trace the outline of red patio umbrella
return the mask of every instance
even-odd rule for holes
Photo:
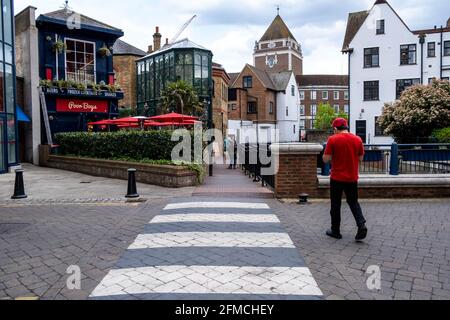
[[[126,117],[124,118],[123,118],[112,120],[112,123],[115,124],[120,124],[135,123],[139,123],[146,120],[148,118],[144,117]]]
[[[110,120],[106,119],[108,120],[103,120],[95,122],[91,122],[87,124],[90,125],[100,125],[105,126],[103,125],[108,125],[112,124],[112,120]]]
[[[199,118],[197,117],[186,115],[184,115],[172,112],[172,113],[162,115],[158,116],[150,117],[149,119],[154,121],[163,122],[173,122],[177,123],[182,122],[185,120],[196,120]]]

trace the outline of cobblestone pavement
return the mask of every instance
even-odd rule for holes
[[[112,267],[150,219],[163,208],[163,202],[154,201],[147,204],[79,205],[26,206],[20,207],[0,206],[0,299],[15,299],[19,297],[39,297],[43,299],[85,299]],[[66,272],[70,265],[79,265],[82,275],[81,290],[66,290],[66,283],[69,276]]]
[[[369,237],[362,243],[355,243],[356,226],[353,217],[348,209],[343,204],[343,240],[334,240],[325,236],[325,231],[330,223],[328,202],[320,202],[305,206],[294,204],[284,204],[274,201],[271,205],[301,253],[327,299],[394,299],[398,300],[421,299],[450,299],[450,200],[415,200],[398,201],[362,201],[363,211],[368,221]],[[369,276],[366,271],[371,264],[381,268],[381,290],[369,291],[365,283]]]
[[[90,297],[94,299],[176,299],[189,300],[206,299],[210,300],[223,299],[235,300],[256,299],[319,299],[322,294],[310,272],[277,218],[266,203],[246,200],[217,200],[203,198],[196,200],[191,198],[183,202],[171,203],[147,225],[113,268],[92,293]]]

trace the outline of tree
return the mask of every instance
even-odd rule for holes
[[[195,114],[199,113],[203,111],[203,106],[200,102],[197,94],[193,86],[182,80],[174,82],[169,82],[164,90],[162,90],[160,104],[162,112],[166,113],[171,111],[175,111],[179,113],[186,114]]]
[[[339,117],[343,118],[348,119],[348,118],[347,114],[343,113],[336,113],[333,107],[332,107],[328,104],[320,104],[316,115],[315,122],[314,124],[316,129],[323,130],[331,130],[332,128],[332,124],[335,119]]]
[[[415,142],[420,138],[426,138],[430,137],[434,130],[444,128],[450,126],[450,82],[446,81],[433,81],[432,85],[419,85],[413,86],[404,91],[399,100],[393,103],[385,104],[382,115],[378,120],[378,123],[386,135],[392,135],[398,143],[411,143]]]

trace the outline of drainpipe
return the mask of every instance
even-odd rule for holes
[[[443,73],[443,45],[444,47],[443,38],[443,27],[441,24],[440,33],[440,79],[442,79]]]
[[[351,85],[351,60],[350,60],[353,50],[349,50],[348,53],[348,108],[349,111],[348,118],[349,129],[351,129],[351,89],[350,91]]]
[[[423,67],[424,61],[424,46],[426,35],[424,34],[420,34],[419,36],[419,40],[421,47],[421,84],[424,84],[424,65]]]

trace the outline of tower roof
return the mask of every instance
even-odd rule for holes
[[[263,36],[260,40],[261,41],[269,41],[277,39],[283,39],[290,38],[296,41],[297,41],[283,20],[280,15],[277,15]]]

